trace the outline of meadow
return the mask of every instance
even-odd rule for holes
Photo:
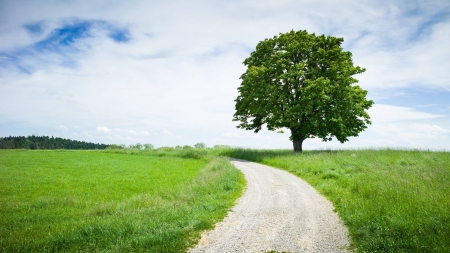
[[[435,152],[411,150],[350,150],[328,151],[306,151],[300,154],[295,154],[290,150],[268,150],[228,149],[223,155],[244,159],[268,165],[288,171],[307,181],[332,202],[337,212],[349,229],[352,240],[352,248],[358,252],[450,252],[450,152]]]
[[[161,149],[147,152],[127,149],[126,150],[91,151],[0,150],[0,251],[6,252],[178,252],[186,250],[199,239],[201,231],[213,228],[215,222],[223,218],[241,194],[245,183],[243,175],[232,166],[226,159],[209,155],[206,151],[196,150],[173,151]]]
[[[265,164],[286,170],[306,180],[333,203],[336,211],[349,229],[353,248],[357,252],[450,252],[450,197],[450,153],[412,150],[362,150],[306,151],[298,155],[289,150],[264,150],[234,149],[223,147],[214,149],[172,148],[167,147],[154,150],[114,149],[101,151],[35,150],[0,150],[0,251],[5,252],[107,252],[182,252],[194,245],[199,238],[201,231],[213,228],[214,223],[222,219],[242,193],[245,181],[242,175],[223,156],[235,157]]]

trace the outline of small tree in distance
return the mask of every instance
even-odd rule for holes
[[[153,144],[147,143],[148,144],[143,144],[144,148],[144,149],[149,150],[154,149],[154,148]]]
[[[207,146],[205,143],[201,142],[196,144],[193,146],[197,149],[205,149]]]
[[[342,143],[348,140],[349,136],[356,136],[371,123],[367,110],[373,105],[373,101],[366,99],[367,91],[354,84],[358,82],[352,75],[363,73],[365,69],[353,65],[352,54],[343,50],[341,46],[343,39],[329,36],[310,34],[306,31],[293,31],[259,42],[255,51],[243,62],[247,67],[247,71],[239,78],[243,81],[238,89],[239,93],[235,106],[236,111],[232,120],[242,122],[236,127],[248,130],[252,130],[256,133],[261,130],[264,123],[270,131],[286,128],[291,131],[290,139],[293,143],[294,152],[302,152],[302,144],[305,139],[318,137],[325,141],[331,141],[333,136]]]

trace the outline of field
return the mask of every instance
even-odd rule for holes
[[[353,248],[360,252],[450,252],[450,152],[437,152],[390,150],[357,150],[335,151],[307,151],[302,154],[295,154],[290,150],[257,150],[233,149],[223,152],[224,155],[258,162],[286,170],[306,180],[329,199],[334,205],[335,209],[348,227],[352,238]]]
[[[286,170],[306,180],[330,200],[350,231],[353,249],[359,252],[450,252],[450,157],[450,153],[406,150],[370,150],[306,151],[301,154],[295,154],[290,150],[206,149],[184,149],[163,148],[156,150],[140,150],[132,149],[97,151],[48,151],[0,150],[0,252],[80,251],[85,252],[181,252],[194,244],[202,230],[211,229],[215,222],[223,218],[241,193],[245,183],[243,176],[218,154],[254,161]]]
[[[62,251],[101,252],[179,252],[193,245],[202,230],[212,228],[215,221],[222,219],[241,193],[245,182],[243,176],[224,159],[210,156],[205,153],[192,151],[174,152],[155,151],[151,152],[105,151],[46,151],[0,150],[0,248],[2,252],[46,252]]]

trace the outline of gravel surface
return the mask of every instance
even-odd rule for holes
[[[204,233],[198,245],[188,252],[267,252],[273,250],[279,252],[346,252],[349,244],[348,231],[334,211],[331,203],[311,186],[301,179],[287,172],[264,165],[237,159],[230,159],[237,169],[242,171],[247,181],[247,188],[243,196],[239,199],[237,204],[223,221],[217,224],[214,230]]]

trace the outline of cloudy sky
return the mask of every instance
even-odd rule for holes
[[[232,118],[240,75],[246,71],[243,62],[255,48],[259,41],[292,30],[301,30],[344,38],[344,49],[352,52],[355,64],[368,70],[359,76],[360,86],[369,91],[368,97],[376,102],[369,112],[373,122],[367,130],[343,145],[336,141],[324,143],[316,139],[305,140],[304,149],[349,148],[377,148],[382,147],[450,150],[450,4],[449,0],[421,1],[292,1],[287,0],[269,1],[111,1],[107,0],[89,1],[35,1],[1,0],[0,5],[0,136],[44,135],[111,144],[151,143],[157,146],[193,145],[201,141],[210,146],[221,144],[244,147],[263,148],[292,148],[288,133],[282,134],[266,131],[257,134],[236,128]]]

